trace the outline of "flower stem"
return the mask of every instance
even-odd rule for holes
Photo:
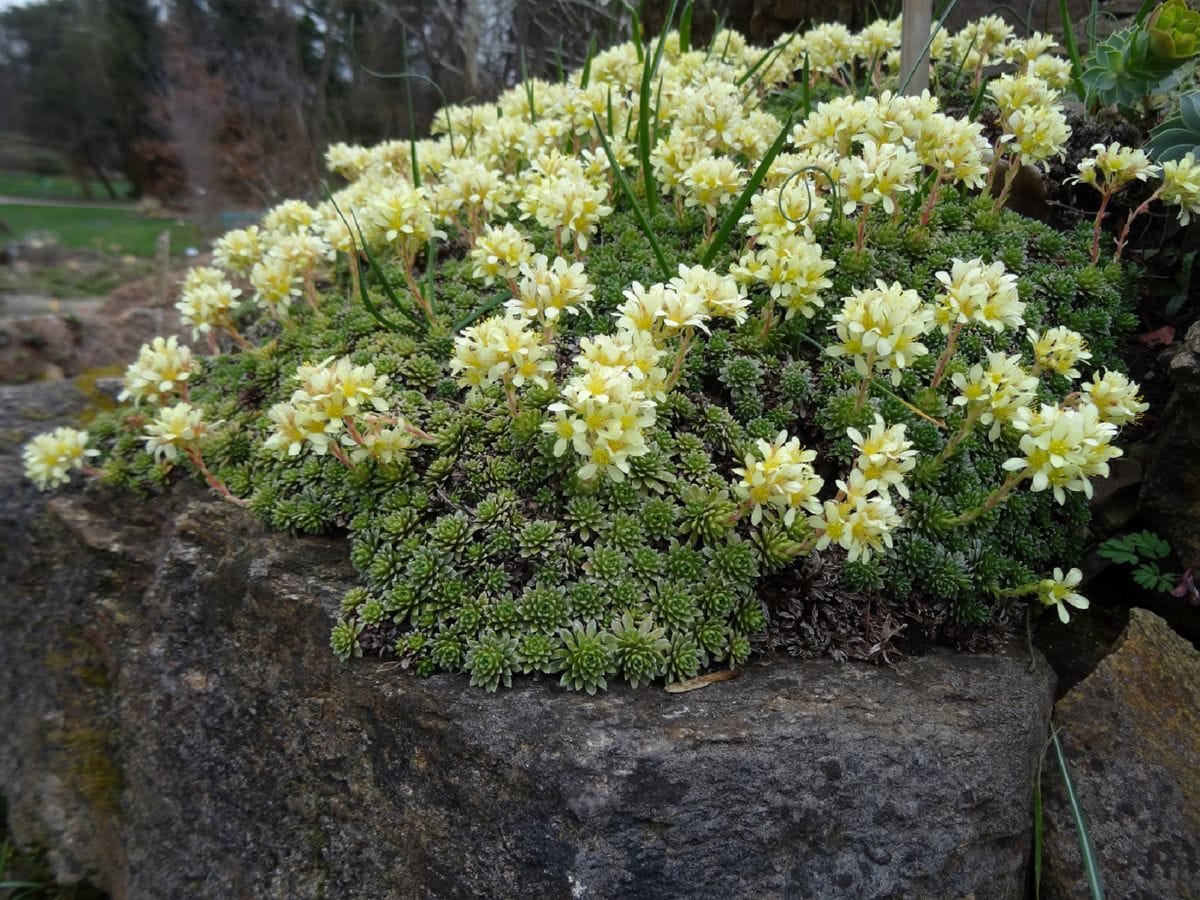
[[[430,324],[436,324],[436,319],[433,312],[415,279],[411,260],[405,259],[402,267],[407,286],[415,301]]]
[[[252,351],[257,348],[238,332],[231,322],[227,322],[222,326],[223,329],[235,343],[240,348],[247,351]]]
[[[921,214],[919,222],[921,226],[928,226],[930,218],[938,196],[940,186],[943,180],[943,172],[939,170],[931,187],[930,192]]]
[[[964,323],[959,322],[954,325],[948,337],[946,347],[937,364],[931,383],[931,387],[935,389],[939,387],[943,379],[946,367],[955,349],[956,342],[964,327]]]
[[[305,293],[308,304],[311,309],[315,311],[318,307],[318,299],[311,269],[305,271],[303,278]]]
[[[1130,231],[1133,221],[1138,217],[1148,211],[1150,204],[1160,196],[1162,189],[1161,187],[1136,208],[1130,212],[1128,216],[1118,239],[1114,260],[1118,261],[1122,258],[1123,251],[1128,241]]]
[[[227,501],[242,507],[247,506],[247,501],[234,495],[223,482],[208,469],[198,448],[189,448],[184,450],[189,459],[203,475],[207,483]]]
[[[856,398],[855,413],[861,410],[867,398],[871,381],[870,374],[862,376],[860,381]],[[874,371],[875,353],[872,349],[868,354],[865,360],[866,368],[868,372]]]
[[[364,438],[357,428],[354,420],[352,416],[343,416],[343,422],[347,428],[347,432],[355,443],[360,445],[364,445]]]
[[[763,310],[763,317],[762,328],[760,334],[760,339],[764,340],[768,337],[773,321],[773,316],[775,299],[772,295],[768,300]]]
[[[965,512],[950,522],[951,525],[963,525],[971,523],[1003,502],[1016,486],[1027,477],[1025,472],[1011,473],[1004,483],[994,491],[980,506]]]
[[[1011,191],[1015,178],[1021,167],[1021,157],[1019,153],[1012,157],[1000,193],[996,198],[993,207],[992,212],[997,213],[1002,209]]]
[[[947,461],[962,442],[971,432],[976,422],[982,414],[982,407],[977,407],[969,410],[960,428],[950,439],[942,452],[937,459],[937,465],[941,465]]]
[[[691,328],[687,328],[681,336],[680,344],[672,370],[664,387],[668,392],[674,388],[681,374],[682,368],[688,351],[694,337],[694,332]]]
[[[334,441],[329,444],[331,454],[347,468],[354,468],[354,463],[341,447]]]

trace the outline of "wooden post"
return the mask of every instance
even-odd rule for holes
[[[903,93],[910,95],[919,94],[929,87],[929,63],[928,46],[930,42],[932,19],[932,0],[904,0],[902,12],[901,65],[900,83],[904,88]]]

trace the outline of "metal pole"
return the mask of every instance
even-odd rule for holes
[[[919,94],[929,87],[929,64],[928,45],[930,41],[932,18],[932,0],[904,0],[902,14],[901,65],[900,83],[903,88],[903,93],[911,95]]]

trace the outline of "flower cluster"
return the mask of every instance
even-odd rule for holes
[[[1064,326],[1057,326],[1040,333],[1033,330],[1028,331],[1028,338],[1032,347],[1035,363],[1035,372],[1050,372],[1073,379],[1079,378],[1080,373],[1076,365],[1091,358],[1091,354],[1082,335]]]
[[[24,474],[35,483],[40,490],[47,490],[59,487],[69,482],[72,471],[82,469],[90,457],[98,456],[101,451],[88,448],[88,432],[66,427],[59,427],[52,431],[35,436],[23,449]]]
[[[231,316],[236,302],[242,291],[236,288],[218,271],[214,270],[215,277],[208,279],[191,279],[192,283],[185,285],[175,306],[184,325],[192,327],[192,335],[195,339],[201,334],[209,334],[214,330],[233,331]]]
[[[934,311],[914,290],[904,288],[898,281],[889,285],[880,279],[874,288],[855,291],[843,300],[843,308],[834,315],[831,327],[839,341],[826,350],[833,357],[849,356],[859,374],[866,379],[879,372],[889,372],[892,384],[899,385],[904,371],[915,359],[928,353],[928,348],[920,341],[930,330],[934,321]]]
[[[758,454],[745,457],[745,468],[735,468],[733,473],[741,479],[735,486],[735,493],[751,508],[751,523],[757,525],[762,521],[764,508],[771,506],[782,511],[785,524],[791,525],[798,511],[806,510],[818,516],[822,510],[818,494],[825,483],[811,466],[816,457],[816,451],[801,449],[798,438],[789,438],[786,432],[781,432],[772,442],[760,439],[756,445]]]
[[[1200,214],[1200,167],[1195,158],[1194,153],[1189,152],[1180,159],[1164,162],[1162,166],[1163,183],[1159,193],[1160,199],[1167,204],[1181,207],[1178,216],[1181,225],[1188,225],[1193,214]]]
[[[546,388],[555,370],[552,348],[544,342],[543,336],[520,311],[491,317],[463,331],[454,341],[454,356],[449,366],[463,386],[482,387],[503,383],[506,388],[520,388],[528,382]]]
[[[1037,584],[1036,591],[1038,599],[1045,606],[1055,608],[1061,622],[1065,624],[1069,622],[1068,605],[1078,609],[1086,609],[1090,606],[1088,600],[1076,591],[1082,580],[1082,572],[1077,568],[1072,568],[1064,575],[1062,569],[1056,567],[1051,577],[1043,579]]]
[[[570,263],[562,257],[557,257],[551,265],[545,255],[538,254],[520,265],[520,278],[517,285],[517,295],[506,303],[506,307],[513,313],[535,320],[544,327],[553,325],[564,312],[575,316],[580,310],[587,310],[593,299],[594,287],[589,280],[581,262]]]
[[[903,478],[915,467],[917,452],[906,436],[906,426],[902,424],[888,426],[881,416],[876,414],[871,428],[865,435],[856,428],[850,428],[846,431],[858,453],[855,463],[855,469],[861,472],[865,481],[863,490],[874,490],[886,496],[893,489],[904,499],[910,495]]]
[[[1016,275],[1006,271],[1004,265],[998,261],[985,265],[981,259],[968,260],[954,259],[950,272],[938,271],[935,276],[944,287],[937,299],[936,318],[943,331],[949,332],[955,325],[981,324],[997,332],[1023,325],[1025,304],[1019,297]]]
[[[325,161],[346,183],[322,204],[288,200],[216,242],[213,264],[191,270],[177,305],[183,323],[212,348],[202,368],[174,337],[147,344],[127,373],[123,399],[155,407],[91,429],[110,481],[136,484],[181,461],[274,527],[310,532],[347,527],[362,584],[347,594],[330,645],[341,658],[388,651],[417,672],[460,671],[491,691],[521,672],[553,675],[572,690],[690,678],[709,665],[743,665],[766,621],[759,580],[811,554],[848,595],[922,596],[963,622],[985,622],[988,597],[1019,593],[1057,608],[1082,607],[1074,571],[1038,582],[1035,574],[1072,558],[1087,492],[1117,454],[1116,432],[1146,410],[1136,385],[1116,370],[1109,326],[1119,318],[1118,269],[1086,268],[1073,239],[1000,210],[1017,171],[1060,153],[1069,134],[1058,97],[1071,72],[1044,34],[1019,38],[996,16],[930,39],[933,61],[989,89],[1002,135],[944,111],[932,93],[904,97],[898,89],[899,19],[874,21],[861,31],[823,24],[767,53],[728,29],[711,51],[684,50],[678,33],[665,36],[649,123],[639,98],[646,57],[631,42],[593,55],[588,71],[508,89],[493,103],[439,110],[429,139],[329,147]],[[30,476],[45,488],[86,467],[88,436],[66,430],[35,438],[24,450]],[[1157,175],[1136,150],[1101,147],[1078,179],[1104,189]],[[1200,212],[1200,174],[1188,158],[1162,167],[1158,198]],[[824,98],[799,125],[785,127],[785,84],[806,69]],[[1063,311],[1080,312],[1080,294],[1097,299],[1080,333],[1059,325]],[[987,515],[1010,501],[1019,515]],[[219,336],[238,346],[218,355]]]
[[[1037,395],[1038,379],[1027,371],[1020,356],[993,352],[988,357],[986,366],[977,362],[967,372],[955,373],[951,380],[958,393],[953,400],[954,405],[963,407],[971,421],[990,427],[988,438],[994,441],[1000,437],[1002,426],[1012,424],[1019,410],[1026,409]]]
[[[838,494],[834,499],[824,501],[822,514],[816,521],[819,537],[815,545],[816,550],[823,550],[832,544],[840,547],[847,552],[848,562],[869,561],[873,554],[884,552],[893,546],[892,534],[901,524],[901,518],[886,494],[878,492],[869,483],[860,468],[854,468],[846,480],[837,480]]]
[[[160,336],[141,347],[137,360],[127,367],[124,379],[124,385],[118,399],[123,401],[131,398],[137,404],[144,401],[160,405],[168,395],[178,394],[187,398],[187,382],[194,368],[192,353],[188,347],[179,345],[177,337],[164,338]]]
[[[795,233],[768,234],[757,246],[745,253],[731,271],[738,280],[747,284],[763,284],[769,288],[771,298],[779,303],[785,310],[785,318],[790,318],[798,313],[809,319],[825,304],[820,294],[833,285],[827,275],[835,266],[834,261],[823,258],[821,245]]]
[[[201,440],[208,432],[208,425],[204,420],[204,410],[184,401],[158,410],[155,417],[145,426],[144,441],[146,452],[152,454],[156,460],[175,462],[181,454],[188,455],[197,452]]]
[[[1065,115],[1059,103],[1059,92],[1034,74],[1015,75],[1007,74],[995,79],[989,85],[990,94],[999,109],[1001,123],[1004,131],[1000,139],[1000,150],[1008,155],[1009,175],[998,199],[1003,200],[1017,170],[1024,164],[1037,166],[1051,159],[1065,155],[1065,146],[1071,134]]]
[[[1109,145],[1097,144],[1092,147],[1093,156],[1084,158],[1079,164],[1078,173],[1071,181],[1092,186],[1103,195],[1110,196],[1135,181],[1145,182],[1150,178],[1158,176],[1162,170],[1149,159],[1143,149],[1123,147],[1118,141]]]
[[[331,357],[318,363],[299,366],[295,375],[297,385],[288,401],[274,404],[267,413],[273,429],[263,444],[266,450],[292,457],[298,456],[307,445],[318,457],[330,453],[347,465],[369,458],[389,463],[402,459],[414,442],[407,422],[401,417],[388,415],[389,378],[377,374],[372,364],[356,366],[347,358],[335,359]]]
[[[511,281],[515,279],[524,265],[534,257],[534,247],[523,234],[509,223],[499,227],[488,224],[476,239],[471,252],[471,258],[474,264],[473,277],[483,280],[489,286],[498,280]]]
[[[1004,468],[1031,479],[1031,489],[1035,492],[1051,488],[1057,501],[1063,504],[1066,490],[1081,491],[1090,498],[1092,494],[1091,477],[1108,477],[1108,461],[1121,455],[1122,450],[1112,445],[1118,429],[1116,425],[1101,419],[1098,409],[1090,402],[1074,408],[1043,405],[1035,411],[1025,407],[1019,410],[1012,423],[1022,434],[1019,443],[1020,456],[1013,457],[1004,463]]]

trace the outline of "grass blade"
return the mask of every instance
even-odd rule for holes
[[[723,18],[719,12],[713,11],[714,23],[714,30],[705,54],[704,62],[707,63],[716,47],[716,43],[723,30]]]
[[[701,257],[701,264],[708,267],[716,255],[728,240],[739,220],[767,173],[771,165],[782,150],[789,136],[793,118],[789,115],[774,142],[752,175],[746,186],[726,215],[719,230],[711,240]]]
[[[987,83],[986,79],[981,79],[980,83],[967,116],[967,121],[972,122],[976,122],[980,112],[984,101],[987,89]]]
[[[592,61],[596,50],[596,44],[595,37],[593,34],[589,39],[584,66],[582,70],[580,88],[586,89],[590,79]]]
[[[615,183],[630,204],[640,228],[650,244],[663,276],[663,281],[669,281],[673,275],[647,217],[637,200],[621,170],[598,118],[593,113],[593,117],[604,150],[610,164]]]
[[[691,37],[692,23],[694,8],[694,0],[688,0],[681,14],[679,29],[679,45],[681,54],[690,52],[691,46]]]
[[[477,306],[452,325],[451,334],[457,334],[477,320],[502,304],[510,295],[501,292]]]
[[[1104,894],[1098,863],[1088,830],[1084,813],[1073,784],[1064,751],[1057,732],[1052,730],[1051,739],[1079,842],[1091,900],[1103,900]]]
[[[637,61],[642,63],[644,56],[644,52],[641,22],[637,9],[626,0],[622,0],[622,4],[631,16],[631,38],[635,47]]]
[[[651,142],[650,99],[651,86],[659,68],[665,45],[665,39],[674,17],[678,0],[671,0],[665,19],[663,28],[658,38],[653,57],[646,53],[639,92],[639,118],[637,132],[639,155],[647,210],[651,216],[658,213],[658,191],[650,160]]]
[[[363,251],[367,257],[368,263],[372,272],[378,277],[385,294],[392,306],[408,318],[416,325],[423,330],[421,320],[402,302],[365,239],[352,209],[351,214],[358,232]],[[365,279],[360,279],[360,290],[365,292]]]
[[[654,111],[654,119],[651,137],[651,145],[655,146],[658,142],[660,120],[661,100],[664,77],[660,75],[657,90]]]
[[[387,329],[393,331],[399,331],[400,327],[385,317],[371,299],[365,284],[365,278],[359,272],[358,282],[360,298],[368,312]],[[349,255],[349,263],[356,271],[359,267],[358,248],[354,236],[355,231],[334,199],[328,185],[324,185],[326,197],[347,228],[350,237],[351,251]],[[355,223],[360,241],[364,247],[366,243],[355,216]]]
[[[365,240],[355,217],[355,225],[358,230],[362,249],[367,257],[370,270],[377,276],[385,293],[393,307],[412,323],[420,331],[424,331],[421,319],[417,316],[402,303]],[[365,277],[361,277],[359,281],[360,295],[369,312],[382,322],[386,321],[382,314],[370,299]],[[388,325],[395,330],[399,330],[396,326]]]
[[[1148,14],[1157,4],[1158,0],[1143,0],[1134,18],[1133,23],[1134,26],[1140,26]]]
[[[804,117],[806,120],[811,113],[811,88],[810,79],[811,79],[809,54],[806,50],[804,57],[802,72],[801,93],[802,99],[801,103]]]
[[[456,156],[452,124],[449,114],[447,98],[437,83],[424,75],[407,71],[407,33],[402,26],[401,61],[403,72],[384,72],[370,68],[358,60],[354,42],[354,30],[355,18],[353,13],[350,18],[349,45],[349,53],[352,63],[368,75],[383,79],[393,79],[418,80],[431,86],[439,95],[446,117],[448,138],[452,155]],[[415,135],[416,131],[411,94],[406,83],[407,110],[410,132],[410,149],[414,165],[414,185],[420,187],[420,175],[416,162]]]
[[[432,311],[434,307],[436,272],[436,246],[435,242],[432,238],[427,241],[426,254],[426,291],[425,302],[427,307]]]
[[[777,43],[760,55],[757,61],[741,76],[737,80],[735,84],[740,87],[771,60],[773,56],[778,56],[787,48],[797,35],[799,26],[787,35],[786,39]]]
[[[649,110],[650,83],[652,76],[650,55],[647,54],[644,61],[641,82],[639,88],[639,97],[637,135],[639,162],[641,167],[646,206],[652,216],[657,212],[657,190],[650,160],[650,133]]]
[[[1082,102],[1086,102],[1086,92],[1082,79],[1083,66],[1075,37],[1068,7],[1068,0],[1059,0],[1059,8],[1060,20],[1063,31],[1063,43],[1071,62],[1072,84],[1078,99]]]
[[[416,142],[416,125],[410,78],[403,78],[409,135],[410,151],[410,162],[414,187],[421,187],[420,170]],[[401,44],[401,64],[402,72],[407,74],[407,30],[402,25]]]
[[[522,82],[525,88],[529,108],[530,120],[530,124],[536,124],[537,117],[536,115],[534,89],[533,85],[528,76],[525,47],[522,45],[520,49],[519,58],[519,63]]]

